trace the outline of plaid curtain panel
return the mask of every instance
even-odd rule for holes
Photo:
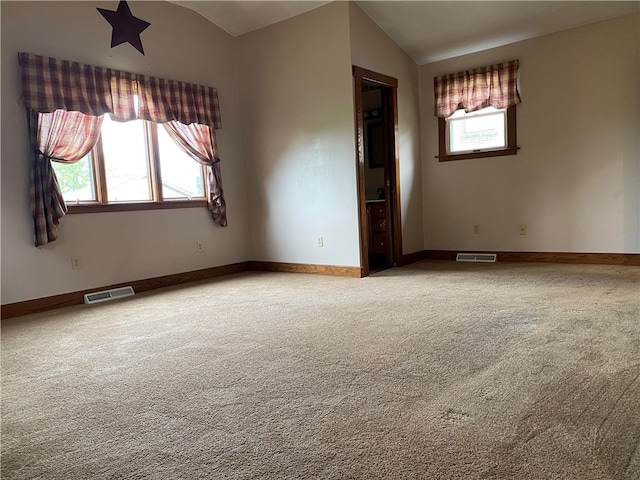
[[[66,214],[67,209],[51,160],[66,163],[73,163],[81,159],[93,148],[99,136],[103,118],[80,113],[57,110],[51,113],[39,113],[34,110],[28,110],[29,114],[30,141],[34,152],[32,159],[30,194],[30,206],[34,222],[35,242],[36,247],[57,240],[59,219]]]
[[[21,69],[23,89],[21,100],[22,105],[39,112],[52,112],[58,109],[98,116],[108,113],[116,120],[121,121],[133,120],[138,118],[158,123],[165,123],[174,120],[185,124],[196,123],[207,125],[215,129],[221,129],[221,121],[217,88],[203,86],[88,65],[21,52],[18,56]],[[139,112],[135,110],[134,96],[138,94]]]
[[[199,163],[206,166],[209,195],[208,200],[208,207],[212,214],[214,222],[222,226],[227,226],[226,203],[223,196],[220,160],[217,156],[217,145],[213,131],[209,126],[194,123],[187,125],[183,123],[172,121],[163,125],[169,135],[180,147],[184,151]]]
[[[165,123],[171,121],[176,121],[186,125],[194,123],[209,126],[215,129],[221,129],[221,122],[217,90],[213,87],[208,87],[148,76],[138,76],[140,106],[139,111],[139,118],[157,123]]]
[[[42,113],[54,112],[56,109],[81,112],[88,115],[99,116],[109,112],[116,119],[120,121],[132,120],[136,118],[134,99],[137,87],[136,82],[136,75],[129,73],[46,57],[24,53],[18,53],[23,89],[21,100],[23,106]]]
[[[457,73],[434,77],[435,115],[442,118],[449,118],[456,110],[463,109],[466,113],[471,112],[492,106],[501,109],[513,106],[521,102],[517,87],[518,59],[506,62]]]

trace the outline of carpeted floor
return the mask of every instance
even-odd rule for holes
[[[248,273],[149,293],[89,307],[84,306],[2,321],[2,479],[517,479],[636,480],[640,478],[640,267],[530,264],[463,264],[452,262],[423,262],[358,279],[271,273]]]

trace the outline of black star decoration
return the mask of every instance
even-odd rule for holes
[[[113,29],[112,33],[111,48],[126,42],[130,43],[131,45],[144,55],[144,51],[140,37],[140,33],[150,26],[150,23],[133,16],[126,1],[122,0],[119,3],[117,10],[113,11],[97,8],[100,13],[111,25]]]

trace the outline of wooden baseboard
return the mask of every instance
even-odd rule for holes
[[[233,264],[193,271],[146,279],[93,288],[94,289],[73,292],[3,305],[1,307],[1,318],[6,319],[71,306],[84,304],[84,294],[99,291],[131,285],[136,293],[202,280],[243,272],[249,270],[249,261]]]
[[[356,267],[304,264],[292,263],[270,262],[251,261],[249,264],[251,270],[272,272],[301,273],[316,274],[347,277],[354,278],[362,278],[362,268]]]
[[[83,294],[131,285],[137,293],[195,281],[208,279],[251,270],[259,271],[316,274],[358,278],[362,278],[362,268],[356,267],[272,262],[247,261],[238,263],[194,271],[117,284],[42,298],[1,305],[1,318],[6,319],[85,303]],[[632,266],[640,266],[640,254],[590,253],[524,252],[505,252],[433,250],[425,250],[401,256],[400,266],[424,260],[446,260],[455,261],[456,253],[496,253],[498,262],[535,262],[585,264],[602,264]]]
[[[136,293],[202,280],[209,279],[251,270],[278,272],[305,273],[340,276],[357,278],[361,277],[361,267],[346,267],[287,263],[246,261],[239,263],[147,279],[121,283],[90,289],[8,304],[1,306],[1,318],[5,319],[77,305],[84,304],[84,294],[99,291],[131,285]]]
[[[531,262],[554,263],[583,264],[599,264],[633,266],[640,266],[640,254],[597,253],[544,252],[502,252],[478,250],[471,251],[433,250],[424,250],[424,259],[437,260],[450,260],[455,261],[457,253],[493,253],[497,254],[497,262]]]
[[[408,254],[403,255],[398,263],[398,266],[402,266],[417,262],[425,259],[427,251],[423,250],[421,251],[415,252]]]

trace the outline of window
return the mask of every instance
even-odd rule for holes
[[[140,120],[118,122],[105,115],[103,119],[99,140],[90,153],[76,163],[52,162],[62,192],[70,212],[82,213],[86,211],[107,210],[163,208],[181,206],[205,206],[206,202],[204,167],[195,161],[174,142],[163,126],[151,122]]]
[[[498,109],[490,107],[466,114],[462,109],[458,110],[447,119],[439,118],[439,161],[446,161],[508,155],[513,155],[517,153],[516,116],[516,106],[505,109]]]
[[[446,120],[447,124],[447,153],[476,152],[489,149],[502,148],[506,147],[506,110],[490,107],[471,113],[465,113],[464,110],[459,110]]]
[[[26,108],[31,160],[30,207],[33,219],[35,247],[57,241],[59,221],[71,208],[75,213],[203,206],[207,206],[215,223],[227,227],[226,206],[223,193],[220,165],[214,131],[221,127],[217,89],[210,87],[72,62],[20,52],[18,56],[23,86],[20,102]],[[181,157],[167,150],[169,144],[159,131],[157,124],[162,124],[187,155],[206,168],[206,176],[200,167],[188,167],[183,163],[178,174],[170,172]],[[116,124],[107,119],[102,130],[105,113],[121,123]]]
[[[195,161],[181,149],[169,135],[163,127],[157,129],[158,146],[160,165],[160,169],[162,173],[162,195],[164,199],[184,199],[205,198],[205,193],[203,171],[203,167]]]
[[[445,161],[517,154],[516,121],[516,105],[521,102],[517,86],[519,61],[512,60],[503,63],[491,65],[461,72],[434,77],[434,114],[438,117],[439,133],[439,161]]]

